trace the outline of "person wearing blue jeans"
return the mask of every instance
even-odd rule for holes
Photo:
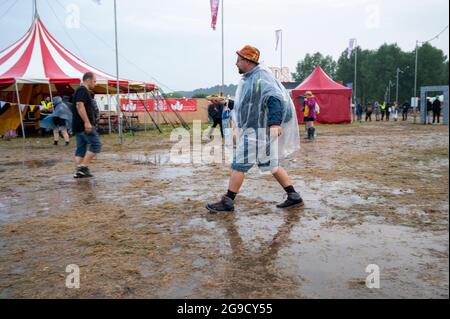
[[[95,111],[91,93],[94,89],[96,84],[96,76],[91,71],[83,75],[83,83],[74,93],[72,109],[73,115],[72,130],[75,135],[77,147],[75,155],[77,167],[73,178],[86,178],[93,177],[89,169],[89,165],[96,155],[100,153],[102,147],[98,133],[95,128]]]

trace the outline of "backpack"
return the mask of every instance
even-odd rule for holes
[[[317,115],[320,114],[321,109],[319,104],[316,102],[315,107],[315,111]]]

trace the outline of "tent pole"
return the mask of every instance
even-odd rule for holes
[[[111,100],[109,92],[109,84],[107,81],[106,88],[108,104],[108,116],[109,134],[113,133],[112,132],[111,121]]]
[[[128,90],[127,94],[128,104],[129,105],[131,104],[130,95],[130,85],[128,82]],[[130,133],[132,130],[131,126],[132,124],[132,117],[130,120],[129,126],[130,124]],[[129,119],[125,118],[127,124],[128,124],[128,120]],[[132,111],[131,116],[133,116],[133,112]]]
[[[144,105],[146,110],[148,110],[147,97],[147,85],[145,82],[144,87]],[[147,132],[147,116],[148,116],[146,112],[144,120],[144,131]]]
[[[18,107],[20,116],[21,126],[23,138],[24,142],[25,140],[26,139],[24,126],[22,112],[20,106],[21,102],[20,101],[20,96],[17,82],[15,82],[15,85],[17,97]]]
[[[53,96],[51,87],[51,83],[49,81],[48,85],[49,89],[50,100],[51,98],[52,104],[53,102]]]

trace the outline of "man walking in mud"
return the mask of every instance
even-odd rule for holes
[[[93,176],[90,172],[89,167],[90,163],[101,150],[101,144],[99,136],[95,128],[95,111],[91,93],[94,89],[96,84],[96,76],[91,71],[83,75],[83,83],[74,93],[72,110],[73,114],[72,130],[76,137],[77,148],[75,153],[77,168],[73,178],[88,178]]]
[[[287,173],[281,166],[280,161],[300,148],[300,142],[298,122],[294,105],[289,95],[280,82],[276,80],[270,71],[259,64],[260,50],[248,45],[241,50],[237,52],[237,61],[236,65],[242,78],[238,87],[234,104],[235,120],[238,131],[237,146],[233,158],[232,171],[227,194],[217,203],[209,204],[205,207],[212,213],[233,212],[235,199],[240,190],[245,178],[245,174],[249,172],[252,167],[256,165],[263,171],[270,171],[288,195],[286,201],[276,207],[281,208],[299,207],[304,205],[303,200],[300,195],[295,189]]]

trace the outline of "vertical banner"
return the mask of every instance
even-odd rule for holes
[[[218,14],[220,2],[220,0],[210,0],[211,8],[212,21],[211,26],[213,30],[216,30],[216,27]]]
[[[275,31],[276,35],[276,46],[275,50],[278,51],[279,46],[281,38],[282,30],[277,30]]]
[[[351,38],[349,42],[348,53],[348,58],[349,60],[353,51],[356,47],[357,43],[357,39],[356,38],[352,38],[352,40]]]

